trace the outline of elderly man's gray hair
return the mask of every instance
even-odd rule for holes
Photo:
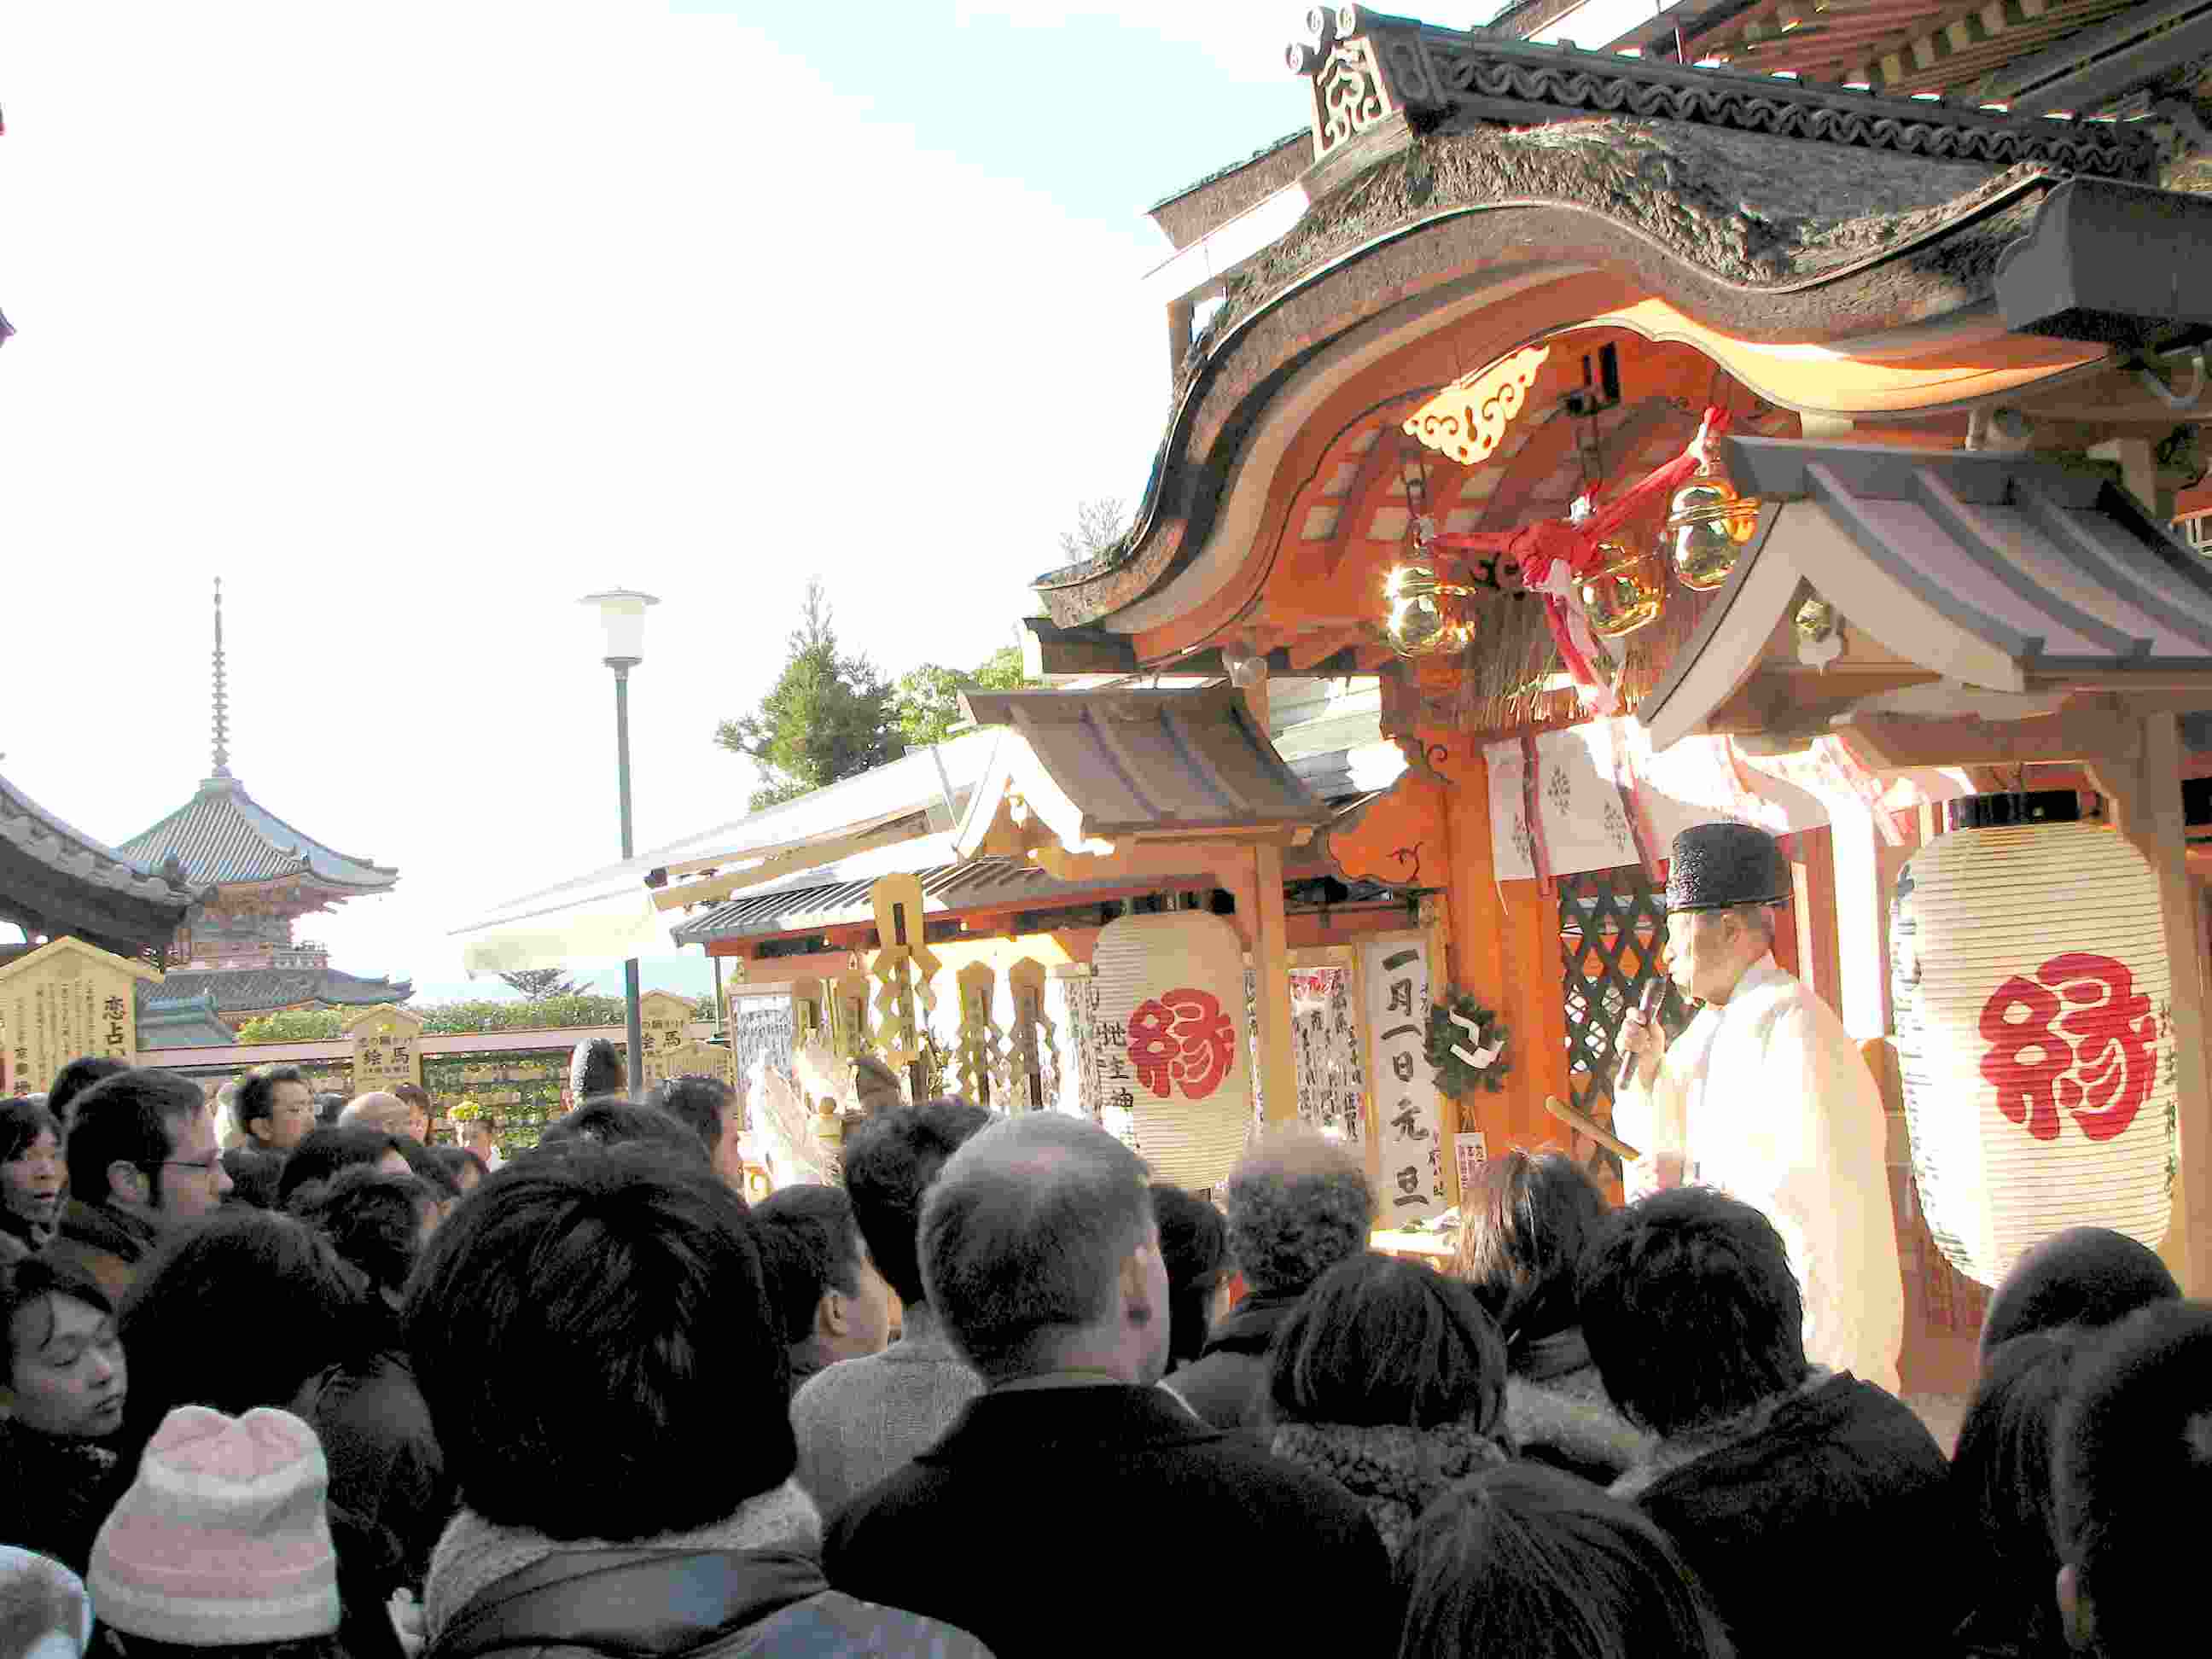
[[[947,1161],[924,1201],[919,1231],[921,1266],[928,1300],[956,1346],[979,1372],[994,1382],[1048,1364],[1051,1335],[1097,1322],[1112,1305],[1116,1275],[1126,1258],[1148,1238],[1154,1224],[1146,1167],[1135,1154],[1106,1132],[1084,1121],[1055,1113],[1033,1113],[991,1127],[972,1138]]]
[[[1231,1171],[1224,1193],[1230,1255],[1254,1292],[1264,1295],[1300,1294],[1330,1267],[1366,1249],[1376,1204],[1363,1164],[1354,1151],[1295,1124],[1267,1131]]]

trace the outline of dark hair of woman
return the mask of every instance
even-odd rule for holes
[[[1154,1182],[1151,1188],[1170,1287],[1170,1370],[1196,1361],[1206,1341],[1215,1297],[1228,1274],[1226,1219],[1216,1206],[1169,1182]]]
[[[392,1176],[370,1165],[346,1168],[328,1182],[311,1182],[294,1193],[287,1208],[327,1239],[340,1258],[361,1272],[375,1289],[396,1294],[404,1290],[420,1254],[426,1220],[435,1215],[440,1196],[428,1184],[413,1176]]]
[[[34,1145],[41,1132],[54,1133],[58,1142],[64,1134],[60,1121],[45,1104],[23,1096],[0,1100],[0,1164],[13,1163]]]
[[[1429,1428],[1462,1422],[1480,1434],[1492,1434],[1502,1413],[1507,1370],[1504,1340],[1469,1287],[1424,1266],[1365,1252],[1338,1264],[1322,1275],[1279,1329],[1268,1356],[1268,1394],[1274,1417],[1280,1422]]]
[[[321,1236],[292,1215],[228,1206],[167,1240],[145,1263],[118,1310],[118,1328],[132,1367],[124,1437],[131,1448],[141,1448],[172,1408],[190,1402],[236,1416],[259,1406],[288,1408],[307,1381],[324,1369],[360,1352],[376,1334],[364,1276],[342,1261]]]
[[[1718,1619],[1672,1544],[1658,1527],[1632,1505],[1575,1476],[1540,1465],[1518,1462],[1486,1470],[1451,1489],[1424,1511],[1395,1566],[1407,1610],[1398,1659],[1729,1659],[1731,1650]]]
[[[1607,1200],[1585,1171],[1558,1150],[1530,1154],[1516,1149],[1488,1163],[1465,1198],[1455,1273],[1470,1285],[1512,1347],[1553,1334],[1577,1323],[1576,1269],[1586,1246],[1609,1212]]]
[[[390,1153],[401,1152],[399,1139],[384,1132],[362,1124],[316,1128],[305,1136],[286,1158],[276,1195],[279,1206],[288,1206],[294,1194],[311,1182],[328,1181],[343,1169],[358,1165],[374,1166]]]

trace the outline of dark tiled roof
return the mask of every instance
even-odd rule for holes
[[[141,869],[153,870],[173,855],[193,881],[214,884],[258,881],[294,875],[307,876],[331,888],[378,891],[392,887],[398,871],[337,852],[307,836],[255,802],[235,779],[210,778],[186,805],[121,845],[120,853]]]
[[[145,866],[70,826],[0,778],[0,836],[33,860],[64,876],[135,899],[176,908],[179,920],[196,895],[185,883],[161,872],[159,858]]]
[[[883,871],[860,878],[781,886],[745,895],[690,918],[672,931],[678,943],[813,931],[873,923],[871,893]],[[1066,881],[1012,857],[986,857],[963,863],[941,864],[919,872],[927,917],[1013,904],[1042,910],[1080,902],[1086,895],[1129,890],[1129,878]],[[1189,879],[1211,888],[1215,879],[1194,868]],[[1146,878],[1163,890],[1176,886],[1175,877]],[[941,847],[945,838],[933,837],[916,846]]]
[[[143,1001],[145,1006],[203,995],[211,996],[213,1009],[226,1013],[289,1007],[302,1004],[360,1006],[404,1002],[414,993],[411,981],[393,981],[386,977],[369,979],[328,969],[236,969],[202,970],[171,970]]]
[[[204,993],[187,997],[164,995],[142,997],[135,1018],[141,1048],[233,1046],[237,1041],[236,1034],[217,1017],[213,999]]]

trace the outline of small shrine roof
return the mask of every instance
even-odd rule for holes
[[[236,779],[221,775],[204,780],[191,801],[121,845],[118,851],[142,869],[155,869],[173,856],[193,881],[216,885],[301,877],[337,891],[374,892],[389,889],[398,878],[398,870],[335,851],[301,831],[256,802]]]
[[[161,1000],[207,994],[215,1011],[228,1013],[287,1008],[301,1005],[363,1006],[404,1002],[414,993],[412,981],[362,977],[335,969],[248,968],[205,970],[170,969],[159,989]]]
[[[2212,570],[2100,470],[1987,452],[1948,453],[1731,436],[1723,444],[1739,487],[1764,501],[1759,528],[1690,638],[1637,712],[1656,750],[1705,730],[1811,732],[1848,711],[1917,708],[1903,686],[1942,677],[1950,703],[1971,708],[1979,692],[2018,698],[2082,691],[2212,690]],[[1843,647],[1825,662],[1808,657],[1795,636],[1820,622],[1800,613],[1816,599],[1841,616]]]
[[[1248,714],[1242,695],[1229,685],[1188,690],[1119,689],[1085,691],[976,691],[963,694],[963,710],[980,726],[1006,728],[1000,749],[954,835],[963,852],[979,851],[995,822],[1006,816],[1040,820],[1070,853],[1121,839],[1172,841],[1312,828],[1328,821],[1330,808],[1306,787]]]
[[[229,1047],[238,1042],[236,1034],[217,1017],[214,999],[204,992],[188,996],[142,994],[147,988],[142,987],[135,1018],[141,1048]]]

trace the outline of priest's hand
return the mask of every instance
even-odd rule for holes
[[[1644,1014],[1640,1008],[1632,1007],[1628,1010],[1616,1037],[1616,1054],[1634,1055],[1636,1060],[1634,1080],[1638,1086],[1648,1091],[1656,1080],[1667,1042],[1660,1024]]]

